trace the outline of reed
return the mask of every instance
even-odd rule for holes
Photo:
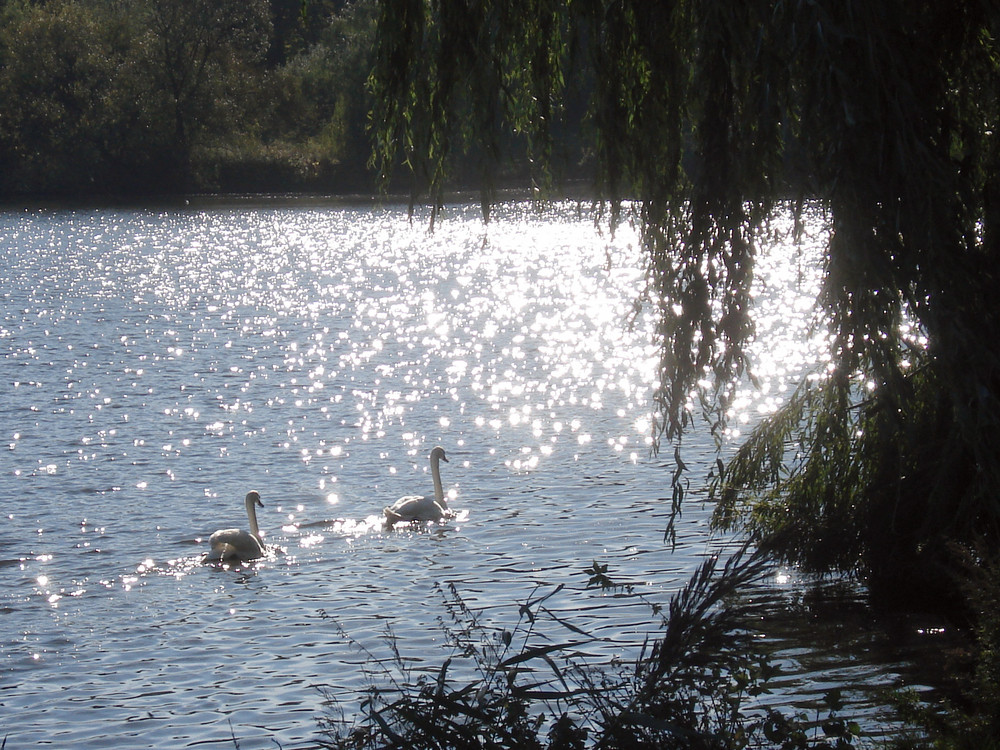
[[[721,564],[717,557],[708,558],[664,609],[644,599],[663,627],[660,636],[647,642],[638,657],[630,663],[596,664],[581,650],[595,638],[547,605],[562,586],[543,592],[537,588],[518,608],[517,625],[511,630],[486,624],[451,583],[438,587],[446,613],[439,622],[452,650],[439,668],[414,676],[391,633],[388,637],[393,657],[387,665],[358,644],[372,659],[371,682],[360,714],[349,720],[333,711],[323,720],[323,746],[340,750],[367,750],[375,748],[460,748],[578,750],[585,748],[657,750],[669,748],[720,750],[755,747],[810,748],[853,748],[859,733],[857,725],[837,717],[837,695],[828,696],[829,715],[821,722],[811,722],[799,714],[788,716],[755,702],[776,670],[752,647],[752,640],[742,626],[731,594],[763,574],[765,559],[744,548]],[[587,585],[629,596],[635,593],[608,575],[607,567],[594,562]]]

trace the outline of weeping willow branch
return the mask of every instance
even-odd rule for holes
[[[760,439],[770,447],[739,458],[730,475],[750,477],[748,456],[762,456],[765,464],[750,484],[773,482],[764,495],[803,503],[795,523],[818,519],[811,541],[831,550],[845,529],[862,536],[832,557],[837,566],[875,560],[874,539],[891,538],[896,551],[935,548],[938,537],[984,521],[993,545],[1000,547],[990,487],[1000,486],[1000,201],[1000,17],[992,0],[971,0],[959,9],[929,0],[668,0],[536,0],[516,6],[489,0],[448,3],[408,0],[382,3],[377,66],[373,74],[375,161],[386,180],[401,162],[412,170],[415,187],[440,202],[445,178],[461,156],[478,161],[484,208],[490,204],[500,154],[515,144],[536,174],[549,174],[554,154],[572,150],[592,168],[595,193],[612,228],[628,214],[638,222],[648,264],[645,304],[657,311],[660,352],[656,437],[676,442],[691,425],[700,398],[714,430],[726,424],[726,395],[737,380],[752,375],[749,347],[755,332],[751,290],[759,244],[771,216],[806,199],[821,201],[832,225],[818,304],[830,329],[829,380],[797,397],[771,425],[783,443],[799,442],[796,469],[778,469],[776,438]],[[722,518],[748,511],[792,532],[780,514],[725,498]],[[947,479],[912,462],[931,459],[927,444],[952,473]],[[918,378],[912,362],[914,331],[924,340]],[[583,124],[570,120],[582,111],[566,103],[581,94],[587,100]],[[860,386],[873,406],[859,411],[853,390]],[[789,557],[810,556],[804,544],[789,544]],[[573,137],[570,147],[556,148],[559,133]],[[878,524],[878,531],[860,532],[861,523]]]

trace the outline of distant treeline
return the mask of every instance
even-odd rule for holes
[[[373,0],[0,0],[0,197],[149,195],[190,191],[368,190],[374,183],[366,166],[371,149],[365,132],[369,108],[365,82],[370,71],[375,12]]]

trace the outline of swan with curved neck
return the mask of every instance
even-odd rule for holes
[[[448,462],[444,449],[438,445],[430,453],[430,466],[434,489],[434,496],[426,496],[412,495],[402,497],[392,505],[384,508],[384,512],[387,525],[391,526],[398,522],[425,521],[439,521],[452,515],[445,498],[440,473],[440,461]]]
[[[250,491],[245,497],[245,504],[250,526],[250,532],[236,528],[216,530],[209,539],[211,549],[205,558],[207,562],[244,562],[259,558],[265,554],[266,548],[261,538],[256,515],[256,506],[264,507],[258,491]]]

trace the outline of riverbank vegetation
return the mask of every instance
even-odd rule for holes
[[[370,116],[373,104],[366,82],[374,64],[377,0],[0,0],[0,199],[137,199],[193,193],[323,193],[372,195],[377,189],[377,174],[371,165]],[[506,171],[524,174],[525,145],[514,135],[496,145],[520,155]],[[452,165],[467,186],[482,177],[474,166],[463,170],[461,163]],[[425,183],[400,169],[395,175],[402,190]]]
[[[371,65],[374,6],[372,2],[273,0],[3,0],[0,13],[0,199],[27,196],[66,198],[153,195],[216,190],[257,192],[302,190],[371,191],[366,165],[371,151],[365,131],[368,102],[364,83]]]

